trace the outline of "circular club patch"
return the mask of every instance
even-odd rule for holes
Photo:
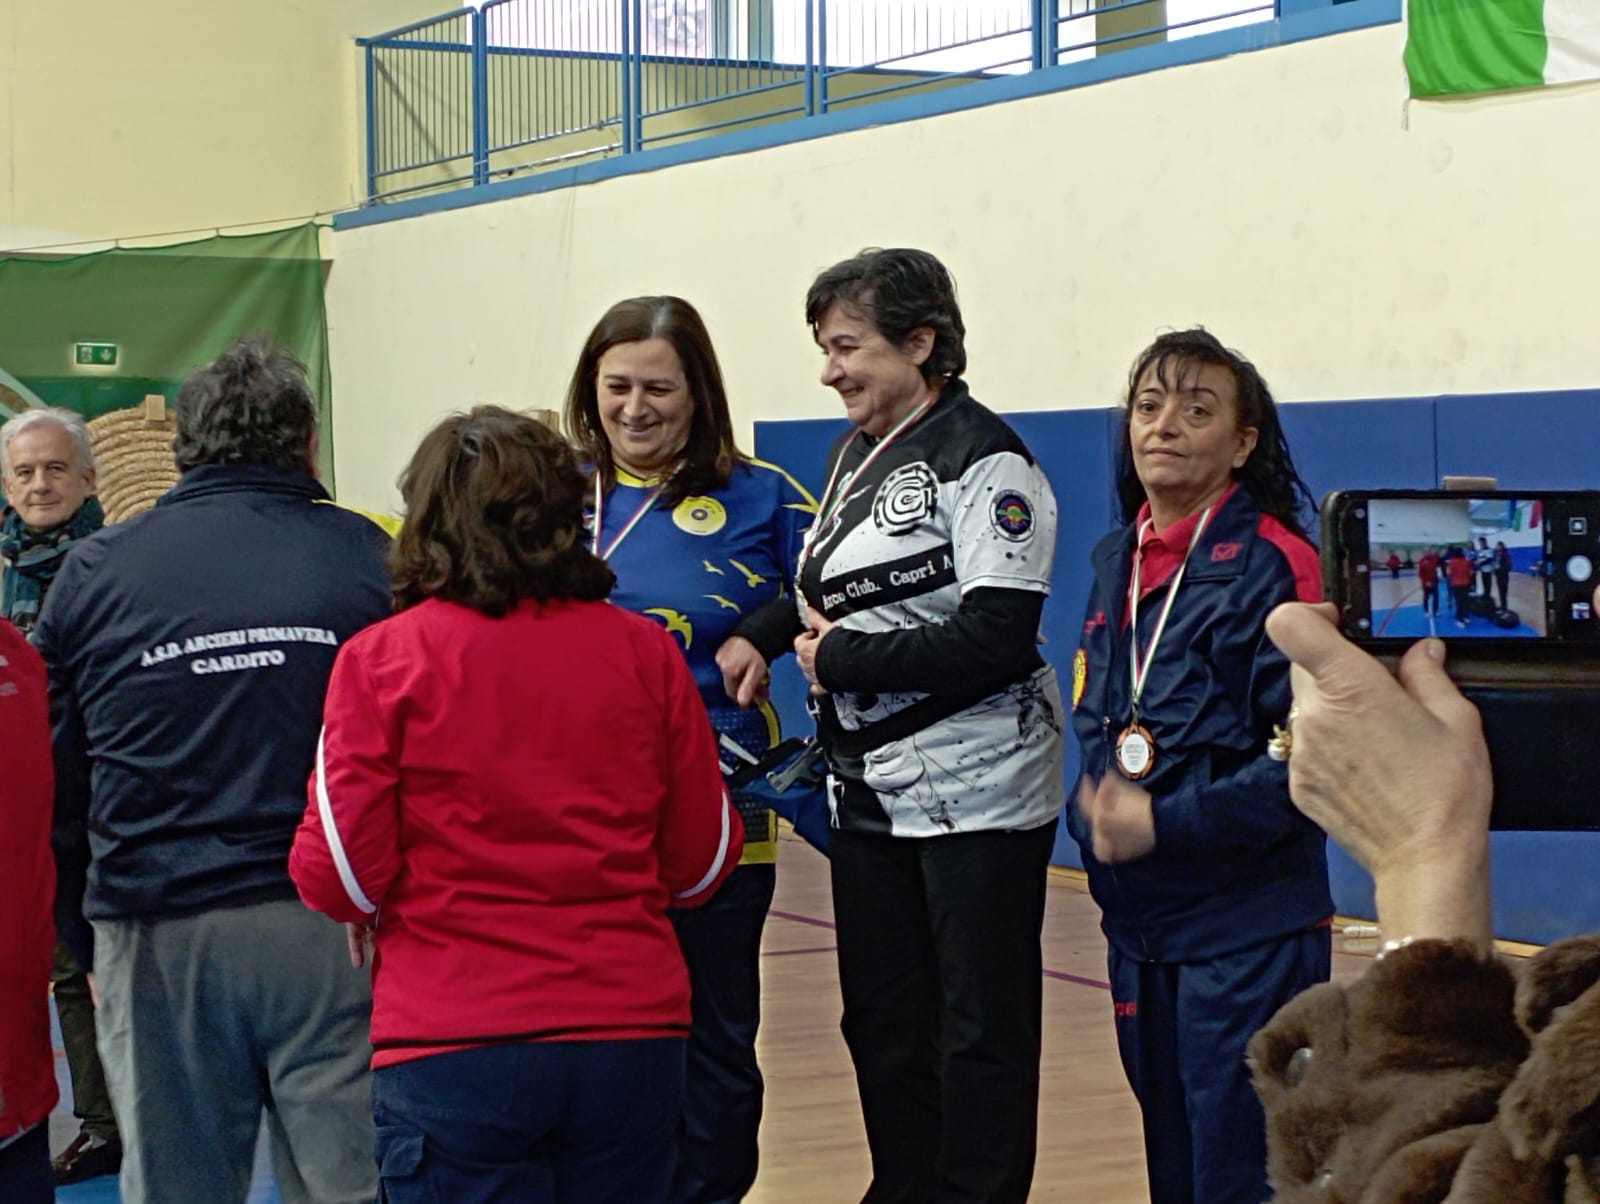
[[[1075,655],[1072,668],[1072,708],[1076,710],[1082,698],[1086,688],[1088,672],[1088,661],[1085,649],[1080,648]]]
[[[910,531],[931,517],[936,507],[938,483],[935,474],[926,462],[917,462],[897,469],[887,476],[877,490],[873,505],[873,520],[879,531],[887,535],[899,535]]]
[[[1023,494],[1012,489],[1001,493],[994,501],[991,517],[994,528],[1003,537],[1012,541],[1021,541],[1031,536],[1035,521],[1031,504]]]
[[[702,497],[687,497],[675,507],[672,513],[673,522],[680,529],[692,535],[708,536],[722,529],[726,522],[726,509],[717,499]]]

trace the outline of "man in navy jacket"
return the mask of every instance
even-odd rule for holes
[[[298,903],[286,863],[315,752],[326,684],[338,645],[388,612],[387,538],[373,523],[334,506],[315,478],[315,408],[299,361],[259,338],[248,338],[187,379],[177,398],[174,452],[182,478],[152,510],[85,540],[62,566],[33,636],[50,669],[57,784],[58,926],[98,986],[101,1048],[125,1146],[121,1188],[124,1201],[244,1200],[262,1108],[266,1109],[284,1201],[356,1204],[376,1195],[368,1073],[369,980],[349,964],[342,930]]]

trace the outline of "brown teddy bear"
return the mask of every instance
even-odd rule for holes
[[[1466,942],[1420,941],[1382,957],[1358,982],[1317,987],[1289,1003],[1251,1042],[1250,1056],[1267,1116],[1269,1178],[1279,1204],[1309,1201],[1385,1204],[1561,1204],[1600,1198],[1600,939],[1585,936],[1550,947],[1516,970],[1497,956],[1484,956]]]

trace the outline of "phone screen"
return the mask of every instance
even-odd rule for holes
[[[1592,598],[1600,573],[1600,493],[1542,492],[1481,494],[1397,491],[1334,495],[1325,511],[1324,554],[1330,596],[1341,605],[1346,633],[1363,640],[1409,642],[1427,635],[1466,640],[1600,642]]]

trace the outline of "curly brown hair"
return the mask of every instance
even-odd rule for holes
[[[496,406],[482,406],[447,417],[424,437],[399,481],[407,515],[391,554],[394,607],[398,612],[432,597],[457,602],[495,618],[508,614],[522,599],[596,601],[609,596],[616,576],[586,545],[583,519],[584,477],[573,452],[561,436],[533,418]]]

